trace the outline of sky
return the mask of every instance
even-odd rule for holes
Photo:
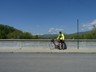
[[[50,34],[56,33],[56,34],[60,31],[62,31],[64,33],[69,34],[77,32],[77,18],[79,21],[79,31],[83,31],[90,30],[93,28],[93,25],[96,25],[96,0],[0,0],[0,24],[8,25],[23,31],[32,33],[33,34]]]

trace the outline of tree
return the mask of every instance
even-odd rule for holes
[[[93,28],[91,32],[92,34],[92,38],[95,39],[96,39],[96,25],[93,25]]]
[[[30,39],[34,36],[30,35],[32,34],[27,32],[22,32],[22,31],[17,29],[13,27],[11,27],[7,25],[0,24],[0,39]]]
[[[5,31],[1,31],[0,29],[0,39],[6,39],[6,36],[4,32]]]
[[[34,37],[30,34],[32,33],[24,32],[21,38],[22,39],[32,39]]]
[[[20,39],[21,38],[23,33],[20,31],[15,31],[13,32],[8,34],[7,37],[9,39]]]

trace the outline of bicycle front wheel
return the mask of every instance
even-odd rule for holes
[[[55,49],[55,45],[54,44],[50,42],[49,45],[50,50],[51,50]]]

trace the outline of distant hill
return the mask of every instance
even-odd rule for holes
[[[0,39],[31,39],[32,37],[32,35],[30,33],[26,32],[24,32],[13,27],[7,25],[1,24],[0,25]]]
[[[46,39],[52,39],[57,37],[59,35],[57,34],[42,34],[44,35],[39,35],[39,37]]]
[[[91,31],[79,32],[79,37],[77,33],[67,34],[65,34],[65,38],[68,39],[79,39],[77,38],[82,39],[96,39],[96,30],[94,33],[91,29]],[[45,35],[40,35],[41,38],[50,39],[56,39],[58,35],[59,34],[43,34]]]
[[[91,31],[80,32],[77,34],[78,33],[68,34],[69,38],[74,39],[79,39],[77,38],[82,39],[96,39],[96,30],[89,30]]]
[[[84,32],[79,32],[79,36],[80,35],[86,34],[92,32],[90,31],[86,31]],[[67,34],[70,35],[77,35],[77,33],[73,33],[71,34]]]

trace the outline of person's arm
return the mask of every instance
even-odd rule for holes
[[[59,40],[59,36],[58,34],[57,40]]]

